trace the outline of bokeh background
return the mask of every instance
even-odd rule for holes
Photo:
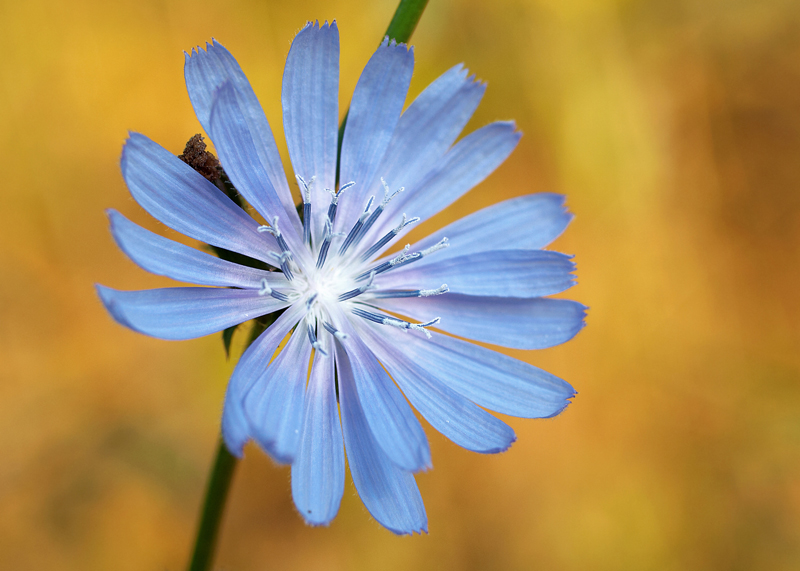
[[[545,351],[512,353],[569,380],[580,393],[563,415],[549,420],[508,419],[520,438],[509,452],[491,458],[466,452],[429,429],[436,469],[418,477],[430,520],[430,535],[398,539],[370,519],[349,480],[339,515],[329,528],[311,529],[293,510],[288,472],[251,445],[236,475],[215,568],[229,570],[294,569],[600,569],[799,569],[800,554],[800,3],[785,0],[432,0],[413,39],[418,57],[411,96],[449,67],[462,61],[490,86],[469,130],[495,119],[515,118],[525,134],[516,152],[496,173],[425,230],[507,197],[540,191],[563,192],[577,218],[553,248],[576,255],[580,283],[567,294],[591,307],[587,328],[568,344]],[[134,334],[112,322],[94,295],[93,282],[134,290],[168,283],[135,267],[112,243],[103,209],[112,206],[141,224],[175,238],[133,203],[118,172],[118,157],[128,129],[143,132],[178,154],[198,128],[182,81],[183,52],[215,36],[239,58],[281,140],[280,79],[291,39],[307,19],[337,19],[341,30],[341,109],[394,10],[394,0],[192,1],[1,0],[0,5],[0,173],[0,569],[29,570],[175,570],[184,568],[217,436],[224,387],[235,360],[226,363],[219,336],[169,343]]]

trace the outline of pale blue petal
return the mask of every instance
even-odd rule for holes
[[[375,330],[376,325],[366,323],[359,330],[368,340],[369,345],[398,384],[411,403],[432,426],[455,443],[469,450],[482,453],[497,453],[507,450],[516,439],[513,428],[488,413],[448,386],[442,383],[433,370],[410,358],[406,352],[406,342],[412,336],[398,329],[392,328],[384,329],[379,332]]]
[[[404,192],[394,199],[392,205],[393,211],[406,213],[411,216],[425,220],[436,214],[461,197],[493,172],[513,152],[522,134],[515,130],[514,122],[495,122],[476,130],[459,141],[439,162],[437,166],[426,179],[420,182],[413,192],[406,196]]]
[[[349,361],[361,404],[375,440],[391,460],[400,468],[414,472],[432,467],[430,448],[423,429],[404,397],[346,318],[342,318],[336,325],[350,337],[342,344],[348,355]]]
[[[311,348],[303,326],[305,322],[301,322],[283,349],[264,372],[259,375],[246,394],[243,403],[251,434],[258,444],[278,463],[290,463],[294,461],[300,439],[303,417],[305,391]]]
[[[225,399],[222,418],[222,435],[229,451],[237,457],[242,457],[244,444],[251,438],[251,433],[242,402],[247,391],[261,373],[266,370],[271,359],[280,343],[300,318],[304,310],[301,306],[292,306],[279,316],[277,320],[250,345],[239,360],[228,384]]]
[[[287,59],[283,77],[282,94],[283,119],[289,153],[294,172],[310,183],[312,177],[317,177],[311,188],[313,228],[321,231],[331,195],[325,189],[334,189],[335,183],[338,121],[339,34],[336,23],[320,25],[309,23],[294,38]]]
[[[276,251],[275,239],[257,231],[259,224],[248,215],[215,186],[174,155],[143,135],[132,132],[123,149],[121,161],[122,174],[133,197],[151,215],[169,227],[197,240],[274,264],[267,254]]]
[[[271,224],[275,216],[279,217],[279,228],[293,253],[299,257],[307,256],[307,251],[302,242],[301,235],[291,221],[299,220],[294,206],[288,212],[271,188],[267,172],[256,151],[257,147],[248,128],[247,116],[242,112],[235,89],[231,83],[225,83],[218,91],[213,105],[210,119],[213,132],[214,142],[225,171],[237,189],[258,212]]]
[[[179,340],[200,337],[275,311],[289,305],[270,296],[260,296],[257,290],[241,289],[188,287],[170,288],[134,291],[119,291],[96,284],[97,291],[106,308],[117,322],[141,333],[162,339]]]
[[[389,144],[398,122],[409,86],[414,66],[413,48],[409,50],[405,44],[389,45],[384,41],[368,62],[357,83],[350,107],[342,145],[340,182],[354,181],[356,185],[349,190],[339,205],[336,227],[341,231],[348,231],[360,213],[371,191],[370,184],[380,174],[376,172]]]
[[[566,382],[555,376],[529,364],[489,349],[442,334],[433,334],[431,340],[420,336],[404,335],[400,330],[386,332],[387,342],[392,342],[409,362],[479,405],[500,413],[527,418],[551,417],[561,412],[575,395],[574,389]]]
[[[214,143],[218,145],[211,123],[211,114],[216,92],[223,84],[230,82],[236,90],[239,107],[246,118],[245,123],[251,138],[255,143],[258,160],[269,179],[264,184],[276,193],[285,210],[291,211],[294,204],[271,128],[247,78],[234,58],[221,44],[214,40],[212,44],[207,44],[205,50],[198,48],[185,56],[185,78],[189,95],[199,121]],[[294,225],[299,230],[299,219],[295,216],[293,220],[286,219],[285,223]]]
[[[413,246],[415,251],[425,249],[437,243],[446,236],[449,240],[450,247],[437,253],[435,257],[419,261],[426,263],[450,257],[491,250],[522,249],[541,249],[548,245],[563,232],[573,218],[564,206],[564,196],[551,193],[536,193],[507,200],[480,210],[453,223],[430,235]]]
[[[423,298],[400,298],[374,300],[376,305],[391,312],[395,312],[422,322],[440,316],[442,321],[435,326],[444,331],[473,340],[519,349],[542,349],[564,343],[573,337],[583,328],[586,306],[570,300],[546,298],[528,298],[482,297],[448,293],[443,295]]]
[[[375,440],[361,404],[348,357],[345,351],[337,344],[336,357],[343,432],[347,457],[354,484],[365,507],[380,524],[397,534],[407,534],[427,532],[427,518],[423,502],[413,475],[409,472],[398,468],[388,457]]]
[[[333,346],[330,335],[322,334],[319,340],[326,355],[316,351],[307,388],[302,432],[297,456],[291,470],[291,481],[293,498],[298,511],[310,525],[327,525],[337,514],[343,494],[345,470],[344,447],[336,396]]]
[[[450,148],[469,120],[480,102],[486,88],[485,84],[475,82],[472,77],[467,77],[468,71],[459,64],[446,72],[427,87],[412,103],[400,118],[378,172],[393,188],[404,186],[407,192],[412,193],[414,184],[427,174]],[[373,180],[373,190],[381,190],[380,186]]]
[[[393,190],[404,187],[404,192],[396,197],[386,207],[380,220],[365,237],[365,244],[371,244],[392,227],[396,226],[403,211],[403,203],[419,190],[419,184],[432,170],[450,148],[476,109],[485,91],[485,84],[474,81],[474,77],[467,77],[468,72],[460,63],[446,72],[427,87],[412,103],[401,116],[376,176],[371,185],[369,193],[381,197],[384,192],[380,182],[382,176]]]
[[[263,279],[273,288],[280,288],[289,284],[282,273],[262,270],[229,262],[153,233],[128,220],[119,212],[109,209],[107,213],[111,224],[111,230],[117,244],[134,262],[147,271],[181,281],[203,285],[261,289]]]
[[[576,267],[569,256],[556,252],[541,250],[499,250],[439,259],[437,251],[419,261],[386,273],[377,283],[380,288],[419,289],[434,289],[446,283],[450,292],[478,296],[517,297],[521,298],[546,296],[561,292],[574,285],[573,272]]]

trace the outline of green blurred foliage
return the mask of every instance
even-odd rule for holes
[[[573,342],[547,351],[511,353],[568,379],[580,394],[561,417],[540,421],[508,419],[520,438],[508,453],[488,458],[467,452],[429,430],[436,469],[418,477],[430,520],[429,536],[397,539],[371,520],[348,482],[340,514],[328,529],[307,528],[292,507],[288,468],[274,466],[256,447],[249,447],[234,484],[216,569],[659,569],[800,569],[800,4],[786,0],[432,0],[414,36],[417,61],[412,96],[449,67],[462,61],[490,86],[469,130],[495,119],[515,118],[525,134],[517,151],[492,177],[417,234],[507,197],[538,191],[564,192],[577,219],[553,247],[576,255],[580,284],[567,294],[591,306],[587,327]],[[226,361],[219,335],[178,344],[145,338],[112,323],[93,292],[92,282],[128,289],[167,286],[169,281],[140,271],[115,248],[102,209],[112,206],[148,228],[180,238],[149,218],[130,198],[118,171],[118,156],[128,128],[145,133],[178,154],[198,128],[182,83],[183,52],[215,36],[239,58],[280,138],[280,79],[290,40],[307,19],[338,19],[342,37],[341,110],[395,8],[392,1],[209,2],[205,1],[1,1],[0,26],[5,48],[0,71],[0,156],[3,160],[0,206],[0,568],[20,570],[180,569],[184,566],[217,436],[224,387],[235,360]],[[233,351],[237,356],[247,335],[234,336]]]

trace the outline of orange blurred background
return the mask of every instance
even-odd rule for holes
[[[276,466],[253,445],[237,470],[215,569],[539,569],[556,570],[799,569],[800,553],[800,3],[787,0],[432,0],[412,41],[417,61],[411,96],[452,65],[462,61],[490,86],[469,130],[496,119],[515,118],[525,134],[516,152],[496,173],[424,230],[508,197],[539,191],[564,192],[577,219],[553,248],[576,255],[580,284],[567,294],[591,307],[587,327],[573,342],[547,351],[512,353],[570,381],[580,393],[564,414],[551,420],[508,419],[520,438],[507,454],[485,457],[462,450],[429,428],[435,470],[417,477],[429,515],[430,535],[398,539],[370,519],[349,480],[339,515],[329,528],[309,529],[292,506],[288,468]],[[0,569],[127,570],[184,569],[217,436],[224,387],[235,361],[225,362],[220,336],[170,343],[135,334],[113,323],[94,294],[94,282],[126,290],[170,284],[137,268],[113,245],[103,210],[109,206],[162,235],[178,236],[149,218],[129,197],[117,164],[127,129],[143,132],[176,153],[198,129],[183,83],[183,52],[216,36],[237,57],[259,95],[281,146],[280,80],[291,39],[307,19],[338,19],[341,35],[341,110],[396,7],[394,0],[191,1],[1,0],[0,21],[5,54],[0,65],[0,241]]]

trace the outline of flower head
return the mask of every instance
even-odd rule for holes
[[[121,249],[144,269],[185,282],[215,287],[184,287],[139,291],[119,291],[97,286],[104,303],[116,321],[142,333],[170,340],[203,336],[267,313],[283,313],[243,354],[229,383],[222,420],[223,437],[231,452],[241,456],[244,444],[252,438],[278,462],[291,464],[293,498],[300,513],[310,524],[327,524],[337,513],[344,487],[345,449],[356,488],[374,519],[397,534],[427,531],[426,513],[412,473],[432,467],[428,440],[409,403],[433,426],[460,446],[485,454],[506,450],[515,440],[513,429],[483,409],[526,418],[558,415],[575,393],[569,384],[537,368],[457,337],[518,349],[539,349],[568,341],[583,327],[584,307],[576,301],[546,298],[574,284],[571,257],[542,249],[565,229],[571,218],[557,194],[533,194],[501,202],[456,222],[416,244],[388,253],[415,224],[438,213],[489,175],[514,149],[520,136],[511,122],[493,122],[454,143],[480,101],[485,87],[457,65],[428,86],[402,113],[413,67],[413,49],[385,41],[370,59],[355,88],[342,145],[340,183],[336,184],[339,40],[336,23],[306,25],[294,39],[287,59],[282,88],[283,120],[292,166],[304,205],[298,216],[269,124],[243,72],[228,51],[216,42],[186,55],[185,76],[192,105],[230,180],[263,220],[257,222],[201,174],[143,135],[132,133],[124,148],[121,163],[124,179],[137,202],[162,223],[190,237],[264,262],[266,270],[233,263],[153,234],[111,210],[111,230]]]

